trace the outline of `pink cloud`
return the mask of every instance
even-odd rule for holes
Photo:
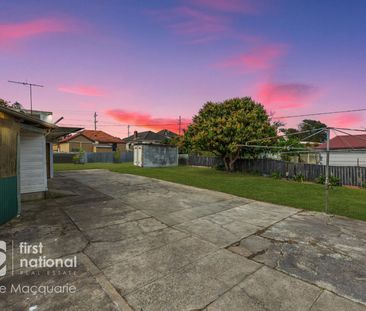
[[[137,112],[131,112],[123,110],[116,109],[106,111],[106,114],[114,119],[119,122],[132,125],[139,126],[153,130],[159,130],[166,129],[170,130],[174,132],[178,132],[179,125],[177,118],[155,118],[148,114],[141,113]],[[181,129],[185,129],[192,120],[186,119],[181,119]]]
[[[273,109],[288,109],[301,107],[309,103],[318,93],[318,88],[311,85],[299,83],[266,83],[259,86],[257,93],[257,100],[263,104],[268,108]]]
[[[59,88],[57,89],[62,92],[79,95],[86,96],[96,97],[105,95],[105,92],[101,89],[93,86],[83,85],[73,85],[75,86],[69,85],[67,86],[65,85],[57,87]]]
[[[287,52],[287,48],[285,45],[275,44],[269,44],[254,49],[250,52],[241,54],[234,57],[229,58],[215,65],[220,68],[230,68],[238,70],[241,72],[245,72],[257,70],[266,70],[270,69],[274,66],[276,61]]]
[[[327,116],[323,116],[319,118],[321,121],[332,127],[357,127],[364,124],[362,116],[358,114],[350,113],[347,113],[343,114],[338,114]]]
[[[243,0],[192,0],[191,3],[195,5],[204,6],[213,10],[228,12],[239,12],[252,13],[257,11],[257,7],[254,2],[255,1]]]
[[[64,20],[53,18],[45,18],[24,22],[16,23],[0,24],[0,47],[9,44],[13,44],[21,40],[28,38],[42,35],[47,33],[66,32],[71,30],[71,26],[70,23]]]
[[[176,34],[192,38],[188,43],[201,43],[217,39],[217,34],[221,34],[228,30],[228,23],[226,18],[220,16],[208,14],[198,10],[187,7],[179,7],[171,9],[153,10],[147,12],[156,18],[165,25],[169,29]]]

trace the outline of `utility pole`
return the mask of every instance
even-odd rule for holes
[[[43,85],[33,84],[34,83],[23,82],[8,80],[9,83],[20,84],[25,86],[29,86],[30,94],[30,106],[31,116],[33,111],[32,98],[32,88],[33,86],[40,87],[44,87]]]
[[[128,127],[128,136],[127,137],[131,136],[130,135],[130,125],[126,126]]]
[[[179,116],[179,137],[181,134],[181,116]]]
[[[96,112],[94,114],[94,129],[96,132],[97,128],[97,124],[96,126],[97,122],[97,116],[98,116]]]
[[[327,136],[326,145],[326,159],[325,178],[325,213],[328,214],[329,210],[329,185],[330,187],[329,181],[329,177],[330,153],[330,128],[327,128],[326,131]]]

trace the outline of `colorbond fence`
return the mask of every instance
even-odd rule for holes
[[[97,152],[99,153],[86,152],[85,155],[85,163],[94,163],[98,162],[105,163],[112,163],[133,162],[133,152],[121,152],[120,155],[119,159],[115,159],[114,153],[112,152]],[[54,158],[54,163],[73,163],[73,157],[79,153],[54,153],[53,160]]]
[[[297,163],[268,159],[241,159],[236,162],[235,169],[236,171],[253,173],[270,176],[275,173],[284,178],[292,178],[301,174],[306,181],[314,181],[321,176],[325,176],[325,166],[323,165]],[[366,167],[348,166],[330,166],[330,175],[339,178],[341,185],[362,186],[366,181]],[[188,165],[213,167],[222,163],[222,159],[215,157],[205,157],[190,155],[188,161]]]

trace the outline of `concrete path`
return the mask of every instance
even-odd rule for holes
[[[13,249],[14,255],[7,258],[8,274],[0,278],[0,310],[155,310],[159,311],[170,310],[256,310],[357,311],[366,310],[366,223],[340,217],[329,218],[324,215],[271,204],[258,202],[229,195],[136,176],[113,173],[103,170],[60,172],[49,187],[62,195],[73,194],[43,201],[24,204],[22,217],[0,228],[0,239],[7,242],[8,250]],[[77,257],[77,268],[25,268],[20,266],[20,260],[28,255],[20,254],[18,245],[22,242],[33,244],[42,243],[45,257],[63,259]],[[33,286],[73,285],[76,289],[76,293],[26,293],[26,287],[20,292],[10,292],[17,284]],[[8,289],[1,293],[1,286]]]

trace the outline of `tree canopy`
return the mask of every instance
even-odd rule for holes
[[[235,98],[226,100],[223,102],[208,102],[204,105],[196,116],[194,116],[192,124],[188,128],[180,144],[191,151],[201,150],[202,151],[209,151],[223,158],[226,169],[232,171],[236,160],[240,157],[241,145],[245,144],[252,141],[261,139],[262,144],[269,144],[272,140],[263,140],[263,138],[272,137],[276,137],[276,126],[271,124],[270,118],[266,111],[262,105],[253,101],[249,96],[242,98]]]
[[[318,131],[322,128],[326,128],[328,126],[320,121],[308,119],[305,119],[299,124],[297,129],[293,128],[288,128],[283,131],[287,134],[294,134],[298,133],[297,135],[293,135],[292,137],[296,137],[299,141],[304,141],[320,143],[324,142],[327,138],[327,135],[325,131],[324,131],[309,138],[306,138],[309,136],[316,133]],[[307,132],[305,133],[299,133],[301,132]]]

